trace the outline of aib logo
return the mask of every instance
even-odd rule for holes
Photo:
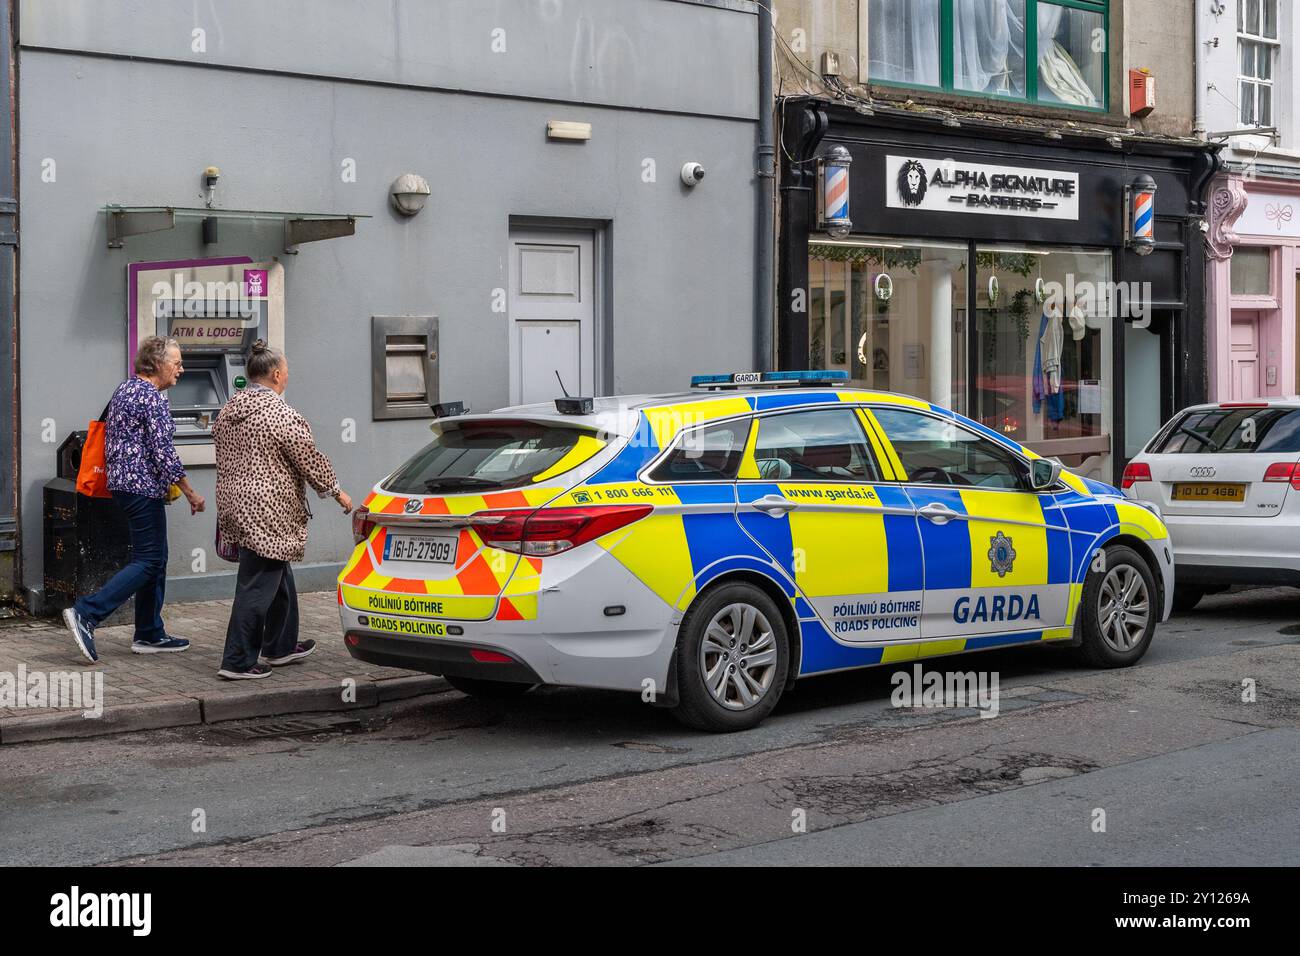
[[[908,160],[901,167],[898,175],[897,188],[899,196],[904,205],[911,207],[919,206],[924,199],[927,189],[927,178],[924,166],[918,160]]]

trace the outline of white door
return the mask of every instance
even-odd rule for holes
[[[510,237],[509,274],[510,354],[510,400],[512,404],[546,402],[563,395],[560,382],[570,395],[593,395],[595,391],[596,346],[595,327],[594,235],[590,232],[534,229],[511,229]]]

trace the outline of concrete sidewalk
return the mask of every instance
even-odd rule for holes
[[[0,706],[0,745],[37,740],[89,736],[265,716],[355,709],[444,689],[449,685],[433,676],[369,665],[352,659],[344,649],[334,591],[300,594],[301,638],[317,640],[316,653],[299,663],[276,669],[271,677],[256,681],[225,681],[217,677],[231,602],[227,600],[165,605],[164,617],[169,633],[189,639],[193,646],[184,653],[140,655],[130,653],[132,626],[101,627],[95,634],[100,661],[92,666],[83,658],[60,619],[0,620]],[[86,718],[87,700],[79,707],[51,708],[52,689],[62,675],[73,674],[86,689],[85,675],[102,674],[102,716]],[[40,691],[45,700],[33,698],[42,685],[51,689]]]

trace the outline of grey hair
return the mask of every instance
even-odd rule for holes
[[[264,340],[258,339],[252,346],[246,357],[246,367],[249,379],[260,380],[269,377],[285,360],[284,354],[280,349],[269,346]]]
[[[134,360],[134,370],[137,375],[145,376],[156,374],[160,371],[165,360],[166,354],[170,348],[174,347],[179,350],[179,344],[175,339],[156,335],[147,337],[141,342]]]

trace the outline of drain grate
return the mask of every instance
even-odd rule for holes
[[[355,717],[313,717],[289,718],[276,720],[264,721],[236,726],[226,726],[214,728],[214,732],[229,737],[242,740],[264,739],[268,738],[302,736],[355,729],[360,727],[360,721]]]

